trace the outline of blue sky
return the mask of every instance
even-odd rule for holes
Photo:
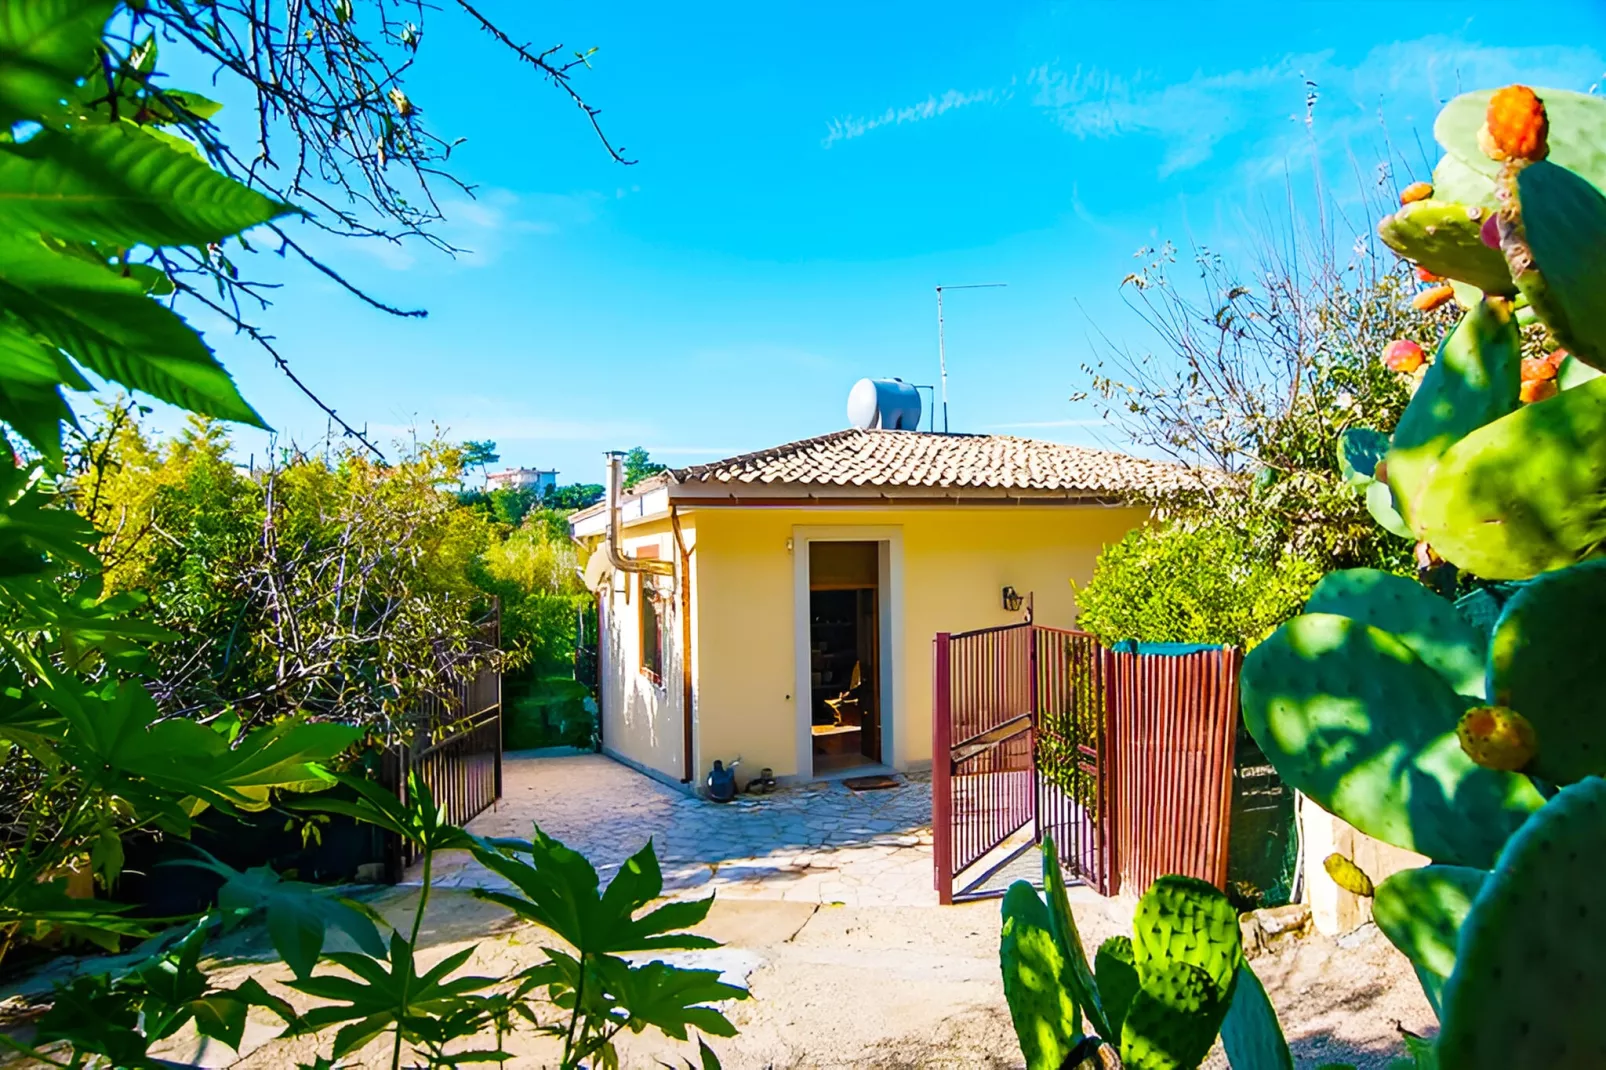
[[[460,19],[431,15],[410,93],[436,131],[467,139],[455,156],[461,176],[479,185],[477,200],[448,196],[447,238],[473,251],[453,261],[425,248],[321,246],[336,265],[387,301],[429,309],[425,321],[386,318],[306,270],[284,270],[281,301],[261,317],[299,373],[329,402],[384,441],[438,423],[454,438],[494,438],[507,462],[559,468],[565,481],[598,479],[603,449],[643,445],[668,463],[688,463],[842,428],[849,386],[866,374],[933,383],[937,369],[934,284],[1005,281],[1007,289],[953,293],[947,302],[952,427],[1119,446],[1089,406],[1072,404],[1096,331],[1139,346],[1148,342],[1118,293],[1137,248],[1168,239],[1234,249],[1291,182],[1308,190],[1313,161],[1353,185],[1352,159],[1370,181],[1384,124],[1406,179],[1427,173],[1422,150],[1438,105],[1460,90],[1519,81],[1587,90],[1606,75],[1606,7],[1594,0],[1528,6],[1362,3],[1183,4],[929,3],[696,4],[570,3],[491,5],[519,38],[601,48],[580,86],[638,165],[609,162],[576,112]],[[306,442],[321,436],[325,422],[256,349],[196,317],[243,389],[283,438]],[[240,452],[261,451],[264,438],[241,432]],[[169,61],[178,82],[195,79],[181,61]],[[1307,82],[1317,95],[1307,126]]]

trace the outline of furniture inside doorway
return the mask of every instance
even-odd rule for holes
[[[879,621],[878,544],[874,542],[827,542],[810,542],[810,665],[813,759],[816,774],[881,762],[878,626]]]

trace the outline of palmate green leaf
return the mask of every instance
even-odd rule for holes
[[[294,210],[289,206],[275,201],[221,173],[193,155],[173,147],[128,121],[61,131],[47,130],[20,144],[0,144],[0,227],[15,231],[36,230],[60,239],[101,242],[119,246],[198,246],[213,243]]]
[[[55,465],[61,462],[61,423],[77,426],[72,410],[61,393],[61,387],[84,391],[91,387],[70,360],[55,348],[16,328],[0,326],[0,419],[11,426],[31,445]]]
[[[263,910],[267,929],[276,950],[298,979],[309,977],[324,947],[327,930],[332,927],[346,933],[367,955],[384,956],[386,948],[370,913],[356,903],[337,895],[334,890],[296,881],[284,880],[267,865],[240,872],[202,851],[204,859],[180,859],[166,864],[193,866],[209,870],[225,878],[217,897],[221,910]]]
[[[48,249],[37,238],[0,231],[0,309],[95,373],[197,413],[265,427],[195,331],[176,313],[145,296],[141,282]]]
[[[0,5],[0,123],[7,125],[19,119],[47,120],[53,117],[92,55],[105,25],[118,5],[116,0],[10,0]]]
[[[735,1035],[737,1029],[711,1004],[750,998],[746,989],[721,982],[719,970],[675,967],[659,961],[633,966],[613,956],[599,956],[592,965],[606,992],[628,1017],[628,1027],[638,1034],[650,1026],[678,1040],[686,1040],[688,1026],[710,1035],[727,1037]]]
[[[700,924],[712,906],[712,899],[668,903],[637,918],[634,914],[662,892],[661,874],[651,840],[625,863],[604,892],[598,893],[599,879],[587,859],[536,828],[533,842],[473,840],[471,849],[480,863],[509,881],[520,894],[473,889],[473,895],[503,906],[554,931],[583,954],[717,947],[717,941],[677,930]]]

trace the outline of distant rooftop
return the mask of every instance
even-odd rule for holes
[[[672,498],[718,498],[768,497],[792,488],[809,497],[864,496],[880,489],[886,496],[954,497],[1035,497],[1113,499],[1169,493],[1200,486],[1206,477],[1181,465],[1144,459],[1113,451],[1000,435],[968,435],[905,431],[851,429],[794,442],[709,463],[669,469],[632,487],[627,497],[639,497],[667,487]],[[601,510],[600,504],[580,513],[582,517]]]

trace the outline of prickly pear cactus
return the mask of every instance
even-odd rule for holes
[[[1334,614],[1307,614],[1287,623],[1246,657],[1240,679],[1244,724],[1286,782],[1368,835],[1447,863],[1488,868],[1511,833],[1544,801],[1525,776],[1481,768],[1464,755],[1454,732],[1470,700],[1460,696],[1401,641],[1383,630]]]
[[[1152,964],[1124,1020],[1119,1053],[1126,1070],[1195,1070],[1210,1051],[1228,1008],[1218,986],[1203,969],[1185,961],[1169,960]]]
[[[1606,856],[1606,781],[1591,777],[1563,789],[1512,838],[1493,872],[1480,888],[1458,938],[1455,968],[1444,990],[1439,1059],[1445,1070],[1540,1068],[1547,1070],[1599,1070],[1606,1047],[1606,911],[1601,892],[1600,863]]]
[[[1441,1013],[1442,989],[1455,967],[1457,937],[1474,900],[1488,875],[1488,871],[1465,867],[1435,865],[1397,872],[1377,886],[1372,905],[1372,918],[1380,930],[1411,961],[1426,996],[1436,1014]]]
[[[1221,1038],[1231,1070],[1294,1070],[1294,1061],[1272,1005],[1258,977],[1246,961],[1240,968],[1231,1005],[1221,1027]]]
[[[1133,963],[1133,946],[1129,937],[1116,936],[1108,939],[1101,945],[1095,957],[1095,971],[1102,1008],[1107,1020],[1107,1030],[1100,1035],[1118,1038],[1121,1034],[1124,1021],[1140,986],[1137,972]]]
[[[1505,303],[1485,300],[1470,309],[1442,343],[1437,356],[1398,423],[1386,461],[1388,481],[1400,514],[1414,530],[1421,532],[1418,500],[1444,453],[1467,434],[1515,410],[1519,403],[1521,343],[1511,310]]]
[[[1070,909],[1068,895],[1053,838],[1045,834],[1041,848],[1044,890],[1051,929],[1064,965],[1063,982],[1070,991],[1071,997],[1087,1016],[1091,1028],[1098,1036],[1111,1037],[1119,1036],[1119,1026],[1111,1026],[1101,1000],[1101,990],[1088,963],[1073,913]]]
[[[1515,176],[1516,204],[1502,212],[1502,223],[1510,214],[1515,222],[1502,230],[1501,247],[1520,288],[1556,340],[1578,358],[1606,370],[1606,295],[1600,283],[1606,276],[1606,197],[1584,178],[1547,160],[1526,165]]]
[[[1606,193],[1606,98],[1566,90],[1543,88],[1536,90],[1549,115],[1548,161],[1578,173]],[[1501,162],[1491,158],[1480,143],[1479,130],[1486,123],[1489,103],[1496,90],[1490,89],[1465,93],[1451,100],[1441,111],[1434,125],[1435,140],[1467,169],[1492,180],[1500,174]]]
[[[1379,236],[1391,249],[1435,275],[1469,284],[1489,294],[1512,295],[1518,290],[1503,255],[1482,241],[1481,230],[1492,210],[1477,204],[1469,205],[1429,199],[1403,205],[1392,215],[1384,218],[1378,228]]]
[[[1081,1040],[1079,1010],[1068,988],[1062,985],[1064,962],[1050,926],[1049,913],[1035,889],[1025,882],[1015,882],[1004,895],[1000,957],[1006,1000],[1028,1070],[1056,1070]]]
[[[1606,376],[1563,391],[1546,401],[1532,404],[1471,432],[1444,452],[1417,502],[1412,524],[1443,558],[1485,579],[1523,580],[1594,556],[1606,541],[1606,401]]]
[[[1325,870],[1333,881],[1341,888],[1363,898],[1373,897],[1375,889],[1372,879],[1355,862],[1343,854],[1335,852],[1325,858],[1323,864]]]
[[[1489,691],[1494,700],[1521,713],[1532,727],[1538,746],[1528,772],[1557,784],[1570,783],[1589,775],[1606,774],[1606,691],[1600,687],[1599,633],[1585,623],[1606,621],[1606,560],[1599,560],[1544,574],[1522,588],[1506,605],[1495,628],[1489,659]]]
[[[1147,986],[1150,971],[1167,962],[1186,962],[1204,970],[1225,1000],[1243,959],[1238,914],[1224,894],[1208,882],[1187,876],[1169,875],[1158,878],[1141,897],[1134,917],[1133,961],[1141,983]]]
[[[1438,674],[1459,694],[1480,698],[1485,697],[1486,638],[1450,602],[1413,580],[1374,569],[1352,569],[1328,573],[1317,585],[1305,605],[1305,613],[1334,613],[1388,631]]]

